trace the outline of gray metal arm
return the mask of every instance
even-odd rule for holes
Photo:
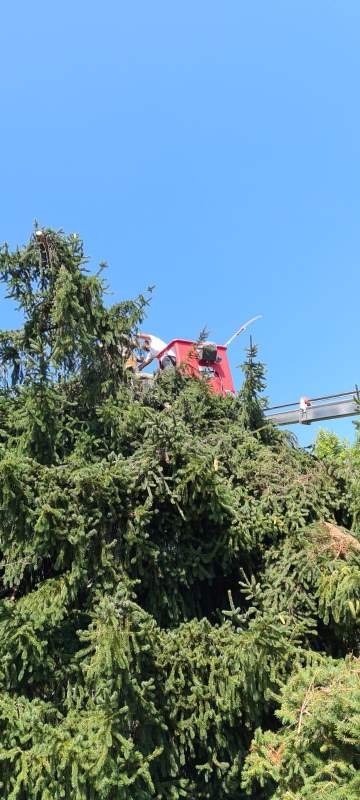
[[[315,422],[331,419],[346,417],[360,414],[360,405],[355,398],[356,391],[330,396],[327,398],[313,398],[305,412],[299,408],[299,405],[294,403],[270,408],[265,411],[266,418],[270,421],[277,425],[308,424]]]

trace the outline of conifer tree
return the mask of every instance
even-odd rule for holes
[[[258,349],[250,336],[250,343],[248,348],[246,349],[247,357],[241,368],[244,374],[244,381],[239,394],[239,398],[242,409],[242,415],[244,426],[250,430],[256,430],[264,427],[265,420],[263,411],[266,405],[266,399],[261,396],[263,391],[266,387],[265,372],[265,367],[257,358]]]
[[[0,253],[0,276],[22,312],[19,330],[0,332],[0,787],[3,800],[208,800],[327,798],[355,800],[359,791],[358,684],[360,593],[360,467],[357,458],[335,460],[301,450],[281,432],[263,425],[264,370],[251,343],[245,368],[245,383],[238,399],[218,397],[203,383],[176,369],[157,375],[153,388],[143,394],[124,369],[125,357],[132,348],[147,305],[146,296],[107,306],[103,275],[88,273],[81,239],[43,228],[34,233],[27,246],[12,252],[5,246]]]

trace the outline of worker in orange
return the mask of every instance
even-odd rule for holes
[[[142,342],[142,348],[149,355],[140,363],[139,368],[140,371],[149,365],[158,355],[161,352],[167,347],[166,343],[158,337],[153,335],[140,333],[138,337]],[[176,355],[174,350],[171,349],[166,351],[159,361],[161,370],[176,366]]]

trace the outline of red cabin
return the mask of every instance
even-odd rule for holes
[[[176,366],[186,365],[190,374],[197,376],[205,376],[208,380],[210,385],[215,393],[225,396],[228,394],[235,394],[235,391],[227,355],[227,348],[223,345],[217,345],[211,342],[196,343],[192,341],[181,339],[174,339],[156,356],[159,360],[170,350],[174,350],[176,357]]]

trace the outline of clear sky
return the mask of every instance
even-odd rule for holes
[[[23,244],[32,230],[32,221],[81,233],[94,267],[101,258],[109,263],[108,280],[117,299],[136,295],[150,284],[157,285],[145,328],[163,338],[193,338],[206,323],[214,339],[221,343],[250,315],[264,314],[252,331],[268,369],[268,395],[273,403],[295,401],[301,394],[314,395],[350,390],[360,379],[359,361],[360,217],[360,3],[356,0],[172,0],[117,0],[48,2],[2,4],[0,61],[1,131],[1,195],[0,240]],[[238,385],[245,341],[238,339],[230,354]],[[327,424],[341,435],[352,436],[351,421]],[[8,306],[2,301],[2,328],[14,322]],[[314,427],[300,430],[305,445],[313,439]]]

